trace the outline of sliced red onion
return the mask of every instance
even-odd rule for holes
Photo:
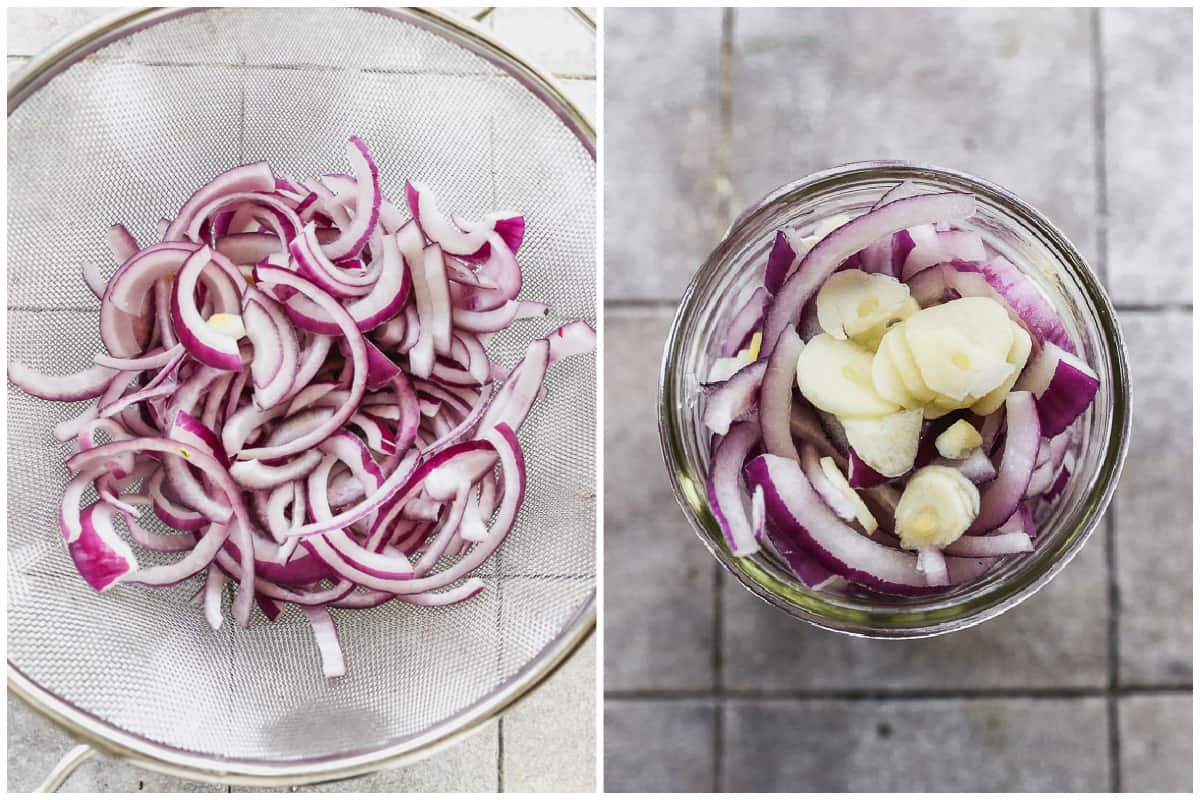
[[[110,506],[104,503],[95,503],[85,508],[80,517],[79,530],[67,540],[68,551],[79,573],[94,590],[102,592],[138,568],[137,560],[130,547],[117,535],[112,523]]]
[[[338,302],[306,279],[280,268],[258,266],[255,270],[256,278],[261,282],[289,287],[299,291],[318,304],[332,317],[337,320],[346,338],[354,367],[349,399],[346,405],[340,409],[321,427],[286,444],[268,448],[253,448],[242,450],[238,457],[242,460],[280,458],[300,452],[322,441],[352,416],[365,391],[367,375],[367,355],[364,341],[354,321]]]
[[[759,286],[751,295],[730,321],[721,345],[720,352],[721,357],[729,357],[734,355],[742,349],[753,333],[760,325],[769,302],[770,296],[767,289]]]
[[[857,520],[857,509],[847,496],[832,484],[821,468],[819,455],[813,445],[806,443],[802,448],[800,460],[801,467],[813,490],[835,515],[844,521],[851,523]]]
[[[943,466],[947,466],[959,470],[968,480],[977,485],[985,484],[995,479],[997,475],[997,471],[991,460],[982,448],[976,448],[965,459],[955,460],[940,458],[934,459],[933,463]]]
[[[95,297],[99,299],[103,297],[107,283],[100,270],[95,264],[90,263],[86,263],[81,266],[81,273],[85,284]]]
[[[767,292],[773,295],[779,291],[797,260],[798,247],[794,246],[787,232],[778,230],[768,257],[763,287]]]
[[[197,574],[208,567],[230,534],[230,526],[213,523],[200,538],[194,542],[188,554],[178,561],[165,565],[141,568],[124,576],[122,580],[127,583],[141,584],[155,586],[175,585]],[[162,538],[183,540],[186,538],[175,536]]]
[[[975,202],[973,195],[957,193],[943,193],[901,199],[873,210],[842,226],[824,238],[805,254],[796,270],[780,289],[765,320],[763,334],[764,355],[769,355],[769,348],[773,348],[784,328],[795,326],[809,300],[829,276],[849,257],[882,237],[913,226],[940,221],[959,221],[974,214]]]
[[[781,340],[772,351],[762,380],[759,397],[762,438],[766,452],[799,461],[799,456],[792,437],[789,422],[792,415],[793,391],[795,380],[796,365],[804,344],[794,330],[788,328],[781,335]]]
[[[355,255],[360,251],[378,222],[380,204],[382,199],[379,185],[378,168],[372,159],[364,142],[358,136],[352,136],[347,151],[357,182],[357,195],[355,201],[355,213],[348,226],[342,230],[337,238],[321,247],[330,259],[339,259]]]
[[[448,254],[466,257],[479,257],[483,248],[488,244],[487,229],[480,228],[471,233],[464,232],[451,223],[438,208],[436,201],[428,187],[419,182],[407,182],[405,188],[407,202],[412,216],[419,224],[424,235]]]
[[[702,420],[704,425],[718,435],[725,435],[733,421],[748,410],[755,402],[768,366],[769,361],[761,358],[743,368],[726,381],[705,387],[706,399]]]
[[[489,253],[486,260],[476,268],[474,284],[462,281],[453,282],[448,286],[453,307],[467,311],[489,311],[499,308],[507,302],[517,299],[522,287],[523,276],[513,251],[504,242],[498,234],[490,234],[485,248]],[[454,263],[451,258],[446,258],[446,264]]]
[[[108,388],[118,374],[118,370],[102,365],[95,365],[76,373],[65,375],[48,375],[36,372],[19,361],[11,361],[8,368],[8,379],[29,395],[43,399],[67,402],[89,399],[99,396]]]
[[[1042,350],[1032,358],[1017,384],[1018,389],[1032,392],[1037,399],[1037,409],[1043,436],[1054,438],[1067,429],[1090,405],[1099,387],[1099,379],[1087,364],[1076,356],[1048,340]]]
[[[929,591],[925,576],[917,570],[916,558],[910,554],[878,544],[842,522],[822,503],[797,462],[767,454],[754,458],[746,467],[747,480],[752,488],[762,487],[771,530],[790,539],[829,569],[853,581],[878,591],[893,594],[922,594]]]
[[[334,296],[344,298],[365,296],[379,277],[379,269],[356,271],[341,267],[326,256],[317,240],[314,223],[309,223],[302,230],[299,236],[290,242],[289,251],[298,267],[298,272]]]
[[[864,489],[878,486],[887,483],[890,479],[877,472],[869,466],[857,455],[852,448],[848,448],[848,481],[851,487]]]
[[[179,213],[163,232],[164,241],[181,240],[199,211],[214,200],[234,194],[255,192],[268,193],[275,189],[275,179],[267,162],[256,162],[239,166],[219,175],[191,196],[181,209]]]
[[[943,549],[945,554],[972,557],[996,557],[1033,551],[1033,545],[1029,535],[1023,532],[1009,532],[983,536],[963,536]]]
[[[200,273],[208,264],[228,263],[223,257],[213,253],[209,247],[201,247],[185,260],[176,278],[171,297],[172,303],[172,322],[181,342],[192,356],[203,363],[218,369],[236,371],[242,368],[242,358],[236,337],[225,334],[203,319],[195,302],[195,291]]]
[[[451,327],[449,286],[446,276],[444,264],[445,257],[440,247],[434,245],[425,249],[423,255],[425,286],[429,301],[428,314],[419,316],[422,327],[428,326],[434,351],[439,354],[448,354],[450,350],[450,333]]]
[[[738,423],[731,427],[714,450],[707,483],[709,505],[725,536],[726,543],[734,557],[746,557],[758,551],[760,546],[744,504],[740,477],[743,464],[761,434],[754,423]]]
[[[1041,431],[1033,395],[1023,391],[1009,392],[1006,401],[1006,435],[1004,451],[998,470],[998,476],[980,494],[980,512],[968,530],[968,534],[984,533],[1001,525],[1016,511],[1024,497],[1034,468],[1041,437]]]
[[[500,238],[511,253],[515,255],[523,242],[526,226],[524,217],[516,212],[493,212],[480,222],[468,220],[458,215],[452,214],[451,221],[467,235],[483,232],[494,231]],[[485,244],[481,256],[490,255],[489,246]]]
[[[312,627],[314,638],[320,654],[323,674],[328,678],[334,678],[344,676],[346,672],[346,667],[339,638],[331,615],[326,609],[302,604],[300,608]]]
[[[1020,318],[1038,341],[1051,343],[1070,353],[1074,354],[1074,346],[1070,336],[1054,308],[1024,273],[1003,257],[998,256],[982,266],[982,274],[995,291]]]

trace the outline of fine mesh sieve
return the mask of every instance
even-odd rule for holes
[[[529,225],[521,253],[525,296],[551,305],[549,318],[519,322],[493,342],[492,358],[511,366],[528,341],[573,318],[595,323],[594,134],[589,123],[546,77],[476,28],[437,11],[326,9],[143,10],[105,21],[38,60],[9,88],[8,356],[48,373],[79,370],[99,351],[98,304],[77,276],[84,261],[115,271],[103,234],[112,221],[125,222],[139,241],[156,241],[156,220],[171,215],[197,186],[235,164],[264,158],[281,174],[301,176],[346,170],[344,142],[356,133],[370,145],[386,194],[400,199],[405,178],[423,179],[437,190],[442,204],[468,216],[509,208],[524,212]],[[348,665],[347,677],[326,681],[308,623],[294,607],[272,625],[258,611],[247,630],[230,623],[213,632],[190,599],[201,577],[166,590],[122,585],[98,596],[75,573],[56,526],[68,450],[49,436],[53,425],[87,406],[41,402],[8,388],[8,656],[10,688],[82,737],[161,771],[198,778],[249,783],[304,782],[356,774],[424,755],[491,718],[545,677],[595,627],[595,360],[578,356],[555,365],[547,377],[547,392],[519,433],[528,466],[529,492],[513,533],[480,574],[488,588],[471,601],[441,609],[388,604],[371,610],[334,610]]]

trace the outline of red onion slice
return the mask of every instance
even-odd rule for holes
[[[984,533],[1001,525],[1016,511],[1024,497],[1034,468],[1041,437],[1041,429],[1033,396],[1027,391],[1010,392],[1006,400],[1006,435],[1004,451],[998,470],[998,477],[980,493],[980,512],[968,530],[968,534]]]
[[[759,430],[754,423],[738,423],[732,427],[715,448],[707,482],[709,505],[722,530],[731,553],[737,558],[751,555],[759,550],[760,546],[744,504],[740,477],[744,461],[759,438]]]
[[[1099,388],[1099,379],[1089,366],[1079,358],[1048,340],[1042,350],[1033,357],[1018,382],[1016,387],[1034,393],[1043,437],[1056,437],[1068,428],[1091,404]]]
[[[171,297],[171,315],[175,330],[181,342],[191,355],[203,363],[215,368],[234,371],[241,370],[242,360],[237,338],[225,334],[204,320],[195,301],[195,292],[201,270],[211,263],[220,265],[222,262],[232,268],[223,257],[213,253],[206,245],[197,250],[185,260],[176,278]]]
[[[784,328],[795,326],[810,298],[839,265],[852,255],[882,237],[916,225],[941,221],[959,221],[974,214],[975,202],[973,195],[954,193],[942,193],[901,199],[875,209],[845,224],[822,239],[804,256],[796,270],[780,289],[765,320],[763,334],[764,355],[769,355],[769,348],[773,348]]]

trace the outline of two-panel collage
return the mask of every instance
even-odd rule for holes
[[[903,794],[1192,792],[1193,782],[1193,8],[279,7],[9,7],[5,303],[7,793],[727,793]]]

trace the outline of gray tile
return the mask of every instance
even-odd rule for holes
[[[681,793],[714,791],[715,767],[712,760],[712,746],[716,721],[716,709],[711,701],[679,700],[638,701],[608,699],[605,704],[604,761],[604,791],[609,792],[662,792]]]
[[[1190,442],[1192,435],[1192,314],[1176,313],[1123,313],[1119,315],[1128,350],[1132,384],[1133,423],[1130,446],[1115,501],[1116,548],[1119,588],[1119,636],[1120,680],[1125,684],[1176,683],[1191,680],[1192,672],[1192,467]]]
[[[1122,790],[1134,792],[1186,792],[1192,788],[1192,694],[1123,697],[1119,701],[1118,717],[1120,729]]]
[[[99,18],[120,10],[118,7],[94,7],[90,8],[74,7],[44,8],[8,8],[7,55],[35,55],[56,41]]]
[[[738,701],[728,703],[725,712],[724,791],[799,791],[830,792],[1103,791],[1108,788],[1107,743],[1105,704],[1101,698],[1066,700],[935,700],[872,702],[844,701]]]
[[[715,564],[690,528],[674,498],[659,449],[655,408],[658,366],[671,315],[665,311],[620,313],[608,312],[605,324],[605,607],[605,688],[609,690],[650,689],[703,689],[712,688],[713,604]]]
[[[1177,302],[1192,295],[1192,192],[1189,178],[1192,167],[1192,9],[1110,9],[1100,10],[1104,72],[1108,221],[1109,290],[1116,302]]]
[[[468,738],[413,764],[360,777],[311,785],[278,789],[245,789],[244,791],[327,793],[358,792],[368,793],[385,792],[426,792],[430,793],[461,792],[495,792],[498,786],[497,769],[498,745],[497,723],[493,722],[471,734]],[[243,791],[239,786],[233,791]]]
[[[1006,186],[1046,213],[1094,261],[1096,201],[1093,68],[1090,31],[1086,9],[739,9],[735,22],[736,54],[731,171],[736,211],[780,184],[843,162],[879,159],[918,161],[963,170]]]
[[[10,692],[7,701],[7,735],[8,791],[13,792],[31,792],[39,786],[59,759],[79,743],[63,730],[40,715]],[[64,792],[221,792],[225,787],[175,779],[132,766],[126,762],[106,755],[97,754],[80,765],[60,788]]]
[[[940,690],[1053,687],[1103,687],[1107,681],[1106,575],[1102,535],[1096,535],[1074,560],[1040,592],[999,617],[967,630],[929,639],[885,641],[851,637],[818,629],[767,606],[735,581],[724,581],[724,685],[734,690]]]
[[[605,15],[605,119],[605,160],[606,299],[649,298],[677,299],[720,235],[725,223],[719,212],[719,56],[722,12],[718,9],[607,9]]]
[[[505,791],[534,792],[592,792],[596,790],[596,639],[594,635],[553,677],[504,717],[503,775]]]
[[[592,30],[564,8],[496,8],[484,22],[494,34],[519,53],[541,68],[556,74],[579,76],[594,76],[596,72],[596,38]]]
[[[594,127],[597,123],[597,87],[595,79],[581,80],[571,79],[561,81],[563,88],[568,96],[592,122]]]
[[[18,56],[8,56],[7,63],[8,76],[11,79],[13,75],[26,65],[30,61],[30,57]]]

